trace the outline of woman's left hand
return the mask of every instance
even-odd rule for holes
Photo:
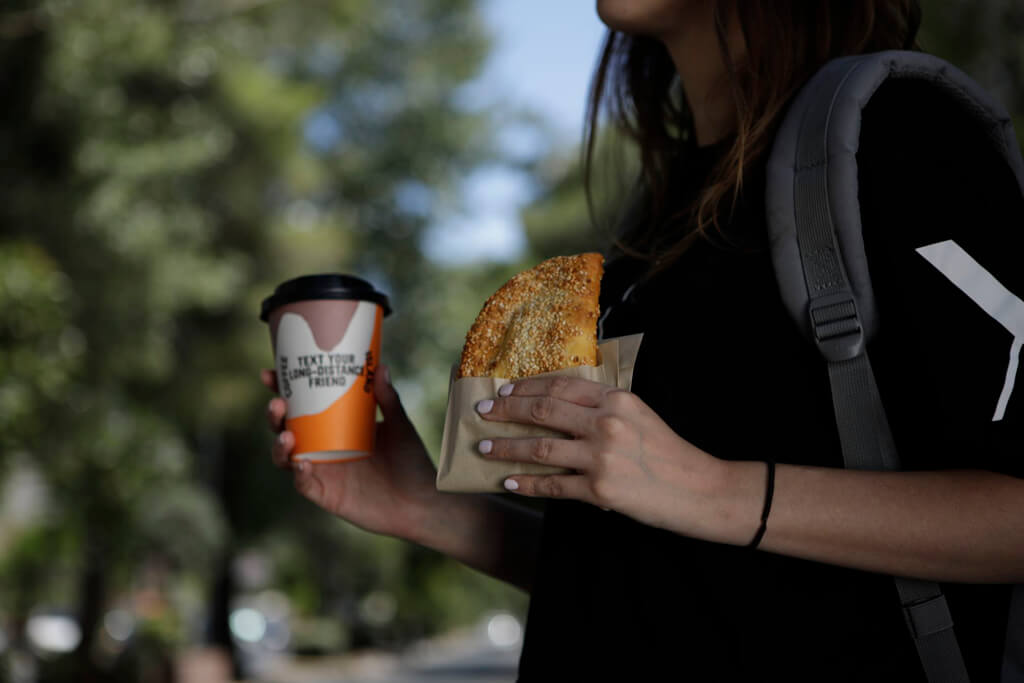
[[[549,465],[569,469],[573,473],[546,475],[514,475],[505,480],[506,489],[525,496],[575,499],[625,514],[641,522],[690,536],[727,543],[746,544],[755,533],[759,520],[765,466],[758,462],[728,462],[717,459],[678,436],[655,412],[633,393],[585,380],[561,376],[546,378],[527,378],[500,387],[496,399],[481,401],[476,407],[484,420],[536,424],[573,437],[486,439],[477,444],[482,456],[490,459]]]

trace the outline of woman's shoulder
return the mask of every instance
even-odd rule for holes
[[[1019,266],[1019,255],[1024,248],[1024,196],[1012,168],[991,137],[984,123],[952,96],[924,81],[889,79],[864,108],[858,155],[858,192],[865,251],[880,320],[880,335],[871,356],[897,441],[917,445],[904,454],[907,466],[973,467],[1021,475],[1020,453],[1023,402],[1006,358],[1016,363],[1013,326],[1024,292],[1024,273]],[[934,426],[931,448],[914,441]]]
[[[988,119],[982,116],[970,98],[925,78],[903,78],[891,77],[881,84],[866,103],[862,112],[858,154],[858,165],[875,166],[870,170],[884,177],[892,177],[909,169],[916,171],[915,176],[907,179],[957,173],[969,168],[974,178],[978,173],[997,174],[1011,172],[1006,160],[996,141]]]
[[[926,80],[890,78],[879,86],[863,109],[858,159],[861,163],[884,162],[877,170],[893,169],[893,161],[897,161],[903,166],[916,165],[921,174],[927,174],[968,161],[996,162],[1001,158],[980,118],[951,93]]]
[[[1020,186],[1012,168],[981,119],[949,93],[924,80],[890,79],[881,85],[864,108],[857,155],[859,196],[864,230],[867,234],[883,225],[900,226],[885,236],[916,242],[933,236],[936,222],[950,227],[951,220],[974,222],[978,217],[1020,212]]]

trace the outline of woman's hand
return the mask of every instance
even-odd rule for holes
[[[590,381],[565,377],[523,379],[500,388],[496,399],[481,401],[476,408],[484,419],[541,425],[568,435],[573,438],[485,439],[478,446],[482,455],[490,459],[542,464],[571,469],[574,473],[547,475],[517,475],[507,478],[505,488],[521,495],[576,499],[625,514],[643,523],[708,540],[738,544],[748,543],[758,527],[764,491],[762,462],[724,463],[679,437],[659,416],[634,394]],[[745,468],[740,477],[733,466]],[[760,481],[752,467],[762,472]]]
[[[375,447],[371,457],[353,462],[316,464],[289,459],[295,443],[293,433],[283,429],[286,404],[281,398],[273,398],[269,403],[267,415],[271,429],[278,434],[272,449],[272,458],[276,466],[293,471],[296,489],[310,500],[332,513],[370,531],[404,538],[436,550],[496,578],[528,590],[534,574],[540,534],[540,518],[533,512],[494,497],[441,494],[435,488],[435,469],[422,442],[408,418],[390,381],[387,366],[381,366],[374,379],[374,391],[384,419],[377,424]],[[265,369],[261,375],[262,382],[273,391],[277,391],[275,373]]]
[[[426,449],[405,412],[396,392],[390,383],[388,368],[383,365],[374,377],[374,391],[384,419],[376,425],[375,448],[372,457],[352,462],[313,464],[306,461],[291,461],[291,453],[295,443],[293,433],[284,429],[285,401],[277,396],[268,405],[267,416],[271,429],[278,434],[272,449],[272,459],[276,466],[293,471],[295,487],[301,494],[328,511],[370,531],[407,538],[415,537],[426,510],[436,494],[434,482],[435,472]],[[276,393],[276,374],[270,370],[262,370],[261,382]]]

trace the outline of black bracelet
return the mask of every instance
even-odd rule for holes
[[[770,513],[774,489],[775,461],[769,457],[765,462],[767,466],[767,475],[764,505],[761,517],[761,523],[753,539],[745,548],[756,549],[765,533],[768,519]]]

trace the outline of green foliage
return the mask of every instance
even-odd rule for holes
[[[0,8],[0,77],[6,99],[0,132],[0,307],[0,442],[3,456],[24,453],[45,480],[52,503],[45,529],[60,528],[70,541],[51,546],[60,560],[42,564],[36,528],[13,533],[0,571],[14,581],[0,610],[23,613],[51,585],[69,586],[62,599],[75,600],[88,629],[96,625],[99,612],[155,562],[170,567],[177,583],[212,582],[236,549],[256,548],[278,563],[277,576],[301,611],[359,622],[357,605],[368,592],[421,595],[434,575],[459,581],[446,559],[393,541],[369,537],[310,507],[294,493],[287,475],[271,468],[263,413],[268,396],[257,383],[257,370],[272,362],[266,327],[256,319],[259,303],[282,279],[327,270],[364,274],[391,294],[395,313],[385,323],[385,357],[400,383],[430,397],[430,410],[414,412],[420,424],[437,422],[457,335],[433,335],[438,307],[460,292],[420,253],[419,243],[433,210],[457,202],[456,182],[478,163],[495,159],[490,112],[469,112],[457,105],[457,89],[476,74],[490,46],[472,0],[256,2],[223,3],[48,0]],[[451,622],[438,601],[421,610],[402,597],[391,636],[428,632]],[[407,187],[425,188],[433,206],[427,211],[405,207],[396,197]],[[468,592],[467,603],[487,608],[494,591]],[[166,642],[184,637],[180,618],[167,618],[176,634],[160,636]],[[439,426],[425,425],[429,443],[439,443]],[[288,536],[287,554],[274,549]]]
[[[589,199],[586,193],[583,167],[578,153],[557,152],[538,167],[537,177],[544,189],[540,196],[521,213],[532,254],[536,259],[588,251],[604,251],[612,242],[617,218],[632,189],[640,165],[632,145],[612,127],[600,132],[595,148]]]
[[[53,520],[45,520],[22,531],[8,544],[0,564],[0,595],[6,607],[16,612],[26,613],[38,603],[53,605],[70,598],[66,587],[53,580],[52,569],[55,558],[67,556],[75,547],[75,538],[69,530],[56,525]]]
[[[72,324],[70,281],[41,247],[26,241],[4,242],[0,243],[0,350],[0,454],[9,455],[46,430],[54,414],[61,409],[62,398],[71,385],[86,349],[85,339],[79,329]]]
[[[1020,28],[1024,23],[1024,5],[1014,0],[993,0],[981,3],[964,0],[922,0],[924,16],[920,39],[922,48],[952,62],[982,84],[1003,104],[1013,117],[1018,140],[1022,139],[1021,119],[1024,114],[1024,43],[1020,38]]]

